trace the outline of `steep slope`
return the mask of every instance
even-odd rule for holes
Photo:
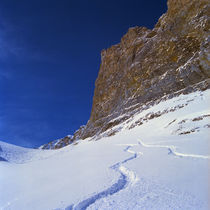
[[[178,0],[180,1],[168,0],[168,12],[161,17],[153,30],[150,30],[144,27],[140,27],[130,28],[119,44],[115,45],[108,49],[102,51],[101,56],[102,60],[98,77],[96,81],[96,86],[93,101],[93,105],[90,119],[81,136],[83,139],[104,131],[111,126],[114,126],[108,122],[119,116],[123,113],[126,113],[128,108],[133,105],[137,105],[140,107],[147,102],[156,100],[163,96],[185,88],[209,78],[210,74],[209,69],[209,20],[210,8],[207,0]],[[117,120],[114,124],[118,124]]]
[[[207,0],[168,0],[168,12],[161,17],[153,30],[142,27],[131,28],[118,44],[102,52],[102,60],[94,95],[91,117],[86,126],[82,126],[73,136],[68,136],[51,142],[36,149],[27,149],[5,143],[0,141],[0,209],[5,210],[35,210],[58,209],[73,210],[96,209],[105,210],[174,209],[209,210],[209,169],[210,159],[209,140],[210,116],[209,101],[210,97],[209,80],[209,5]]]
[[[118,209],[122,210],[157,209],[180,209],[203,210],[209,209],[208,199],[209,185],[209,179],[208,168],[210,159],[209,144],[210,111],[209,107],[210,89],[187,94],[180,94],[170,99],[163,100],[159,103],[135,113],[132,117],[110,129],[106,132],[116,129],[120,131],[113,136],[101,137],[100,141],[94,141],[98,137],[89,138],[85,141],[78,140],[76,145],[72,144],[58,150],[40,150],[25,149],[0,142],[2,157],[8,157],[8,154],[27,152],[27,156],[18,155],[5,161],[0,161],[0,209],[5,210],[11,209],[32,210],[38,210],[54,209],[67,210],[71,209],[76,210],[92,209],[109,210]]]
[[[70,141],[66,141],[66,137],[59,140],[60,143],[55,147],[52,141],[42,147],[52,149],[62,147],[77,139],[83,139],[104,133],[108,129],[124,121],[136,111],[143,109],[144,105],[149,103],[153,104],[160,100],[163,96],[173,97],[178,90],[179,94],[193,92],[197,90],[204,90],[209,88],[209,78],[210,74],[209,61],[210,52],[209,41],[210,40],[209,33],[210,23],[209,19],[210,11],[209,0],[168,0],[168,11],[162,15],[153,30],[148,29],[144,27],[138,27],[130,28],[127,33],[122,38],[120,43],[102,51],[101,56],[101,64],[98,77],[96,81],[91,116],[86,126],[82,126],[74,135]]]

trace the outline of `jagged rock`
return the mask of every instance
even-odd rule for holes
[[[204,89],[209,88],[209,79],[210,75],[209,66],[210,49],[209,45],[210,35],[209,37],[210,20],[209,15],[210,11],[210,7],[207,0],[168,0],[168,11],[162,15],[153,30],[148,29],[144,27],[136,27],[130,28],[126,34],[122,37],[121,42],[101,52],[101,63],[98,77],[96,81],[91,115],[87,125],[79,129],[76,133],[74,139],[83,139],[100,134],[129,118],[129,114],[123,117],[120,116],[135,109],[141,109],[145,104],[157,101],[162,97],[168,95],[173,98],[175,92],[182,90],[182,93],[195,91],[196,88]]]
[[[180,90],[209,78],[210,74],[209,67],[209,23],[209,16],[210,8],[207,0],[178,0],[180,1],[168,0],[168,12],[161,17],[153,30],[150,30],[144,27],[138,27],[130,28],[119,44],[115,45],[108,49],[102,51],[101,56],[102,60],[98,77],[96,81],[91,115],[81,137],[83,139],[105,131],[110,127],[108,122],[124,113],[125,113],[127,108],[136,104],[143,104],[149,101],[158,99],[164,95]]]
[[[48,143],[41,146],[40,149],[58,149],[66,146],[72,143],[73,143],[74,139],[73,140],[73,136],[69,135],[65,137],[60,139],[54,140]]]
[[[80,135],[81,136],[83,135],[83,131],[85,127],[84,124],[83,126],[79,126],[81,127],[75,132],[73,136],[71,135],[69,135],[63,138],[55,140],[52,141],[39,147],[41,149],[59,149],[73,143],[73,141],[75,145],[76,143],[75,141],[80,139]]]

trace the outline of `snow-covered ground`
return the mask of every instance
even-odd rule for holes
[[[0,209],[24,210],[93,209],[110,209],[115,210],[132,209],[185,209],[210,209],[208,199],[210,186],[209,173],[210,150],[209,145],[210,112],[209,108],[210,90],[183,95],[160,103],[136,115],[132,118],[117,126],[122,130],[115,135],[97,140],[89,139],[80,142],[76,145],[71,145],[58,150],[41,150],[27,149],[0,142]]]

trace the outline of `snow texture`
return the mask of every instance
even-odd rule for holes
[[[103,138],[97,141],[92,138],[79,141],[77,145],[72,144],[59,150],[28,149],[5,143],[0,141],[0,210],[63,210],[104,209],[108,210],[125,209],[135,210],[144,209],[199,209],[206,210],[210,207],[208,202],[209,184],[209,163],[210,159],[209,142],[210,113],[208,101],[210,97],[210,90],[202,92],[197,92],[186,95],[181,95],[160,103],[141,112],[117,126],[113,129],[121,128],[120,132],[113,136]]]

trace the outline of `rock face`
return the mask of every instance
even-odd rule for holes
[[[50,142],[39,147],[41,149],[58,149],[66,146],[72,143],[73,143],[73,136],[67,136],[65,137],[60,139],[54,140]]]
[[[168,0],[168,12],[161,17],[153,30],[150,30],[144,27],[138,27],[130,28],[119,44],[115,45],[101,53],[101,64],[99,74],[95,84],[95,90],[92,109],[91,116],[83,133],[82,138],[88,137],[104,131],[111,126],[108,122],[126,112],[127,108],[135,104],[143,104],[150,100],[154,100],[162,96],[182,89],[206,79],[210,76],[209,65],[209,44],[210,39],[209,35],[210,21],[209,23],[210,7],[207,0]]]
[[[83,130],[85,127],[86,126],[82,126],[74,133],[73,137],[72,135],[68,135],[62,138],[51,141],[50,142],[39,147],[39,149],[59,149],[66,146],[70,144],[76,144],[76,140],[80,139],[81,134]],[[0,150],[1,152],[1,147]]]
[[[127,33],[122,38],[120,43],[109,48],[101,52],[101,64],[98,77],[96,81],[91,115],[87,125],[78,131],[76,137],[83,139],[100,134],[127,118],[118,118],[133,108],[130,107],[140,107],[146,103],[151,101],[155,101],[165,95],[170,94],[194,85],[207,79],[210,77],[209,65],[210,49],[209,44],[210,38],[209,34],[210,22],[210,7],[207,0],[168,0],[168,11],[162,15],[153,30],[148,29],[144,27],[138,27],[130,28]],[[206,82],[202,88],[209,88]]]

